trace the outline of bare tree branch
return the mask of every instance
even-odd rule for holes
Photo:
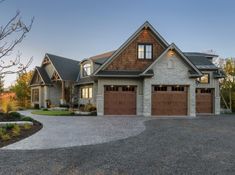
[[[14,50],[16,46],[20,44],[26,36],[26,35],[31,29],[33,24],[34,18],[32,18],[30,23],[27,25],[21,20],[20,13],[21,12],[17,11],[15,16],[12,17],[6,25],[2,26],[0,26],[0,76],[2,77],[6,75],[6,74],[10,74],[19,73],[24,71],[28,68],[32,61],[31,57],[28,62],[24,65],[21,61],[21,56],[19,53],[13,60],[10,56]],[[4,1],[5,0],[0,0],[0,3]],[[16,39],[11,39],[14,38]]]

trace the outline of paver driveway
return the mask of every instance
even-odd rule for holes
[[[23,151],[21,150],[0,150],[0,175],[13,175],[17,174],[32,175],[50,175],[54,174],[65,175],[129,175],[150,175],[154,174],[179,175],[192,175],[196,174],[201,175],[209,175],[213,174],[224,175],[235,175],[235,116],[229,117],[198,118],[193,120],[185,119],[170,119],[162,120],[158,119],[145,122],[146,128],[141,134],[121,140],[113,141],[101,144],[56,149]]]
[[[143,122],[148,119],[141,117],[93,117],[53,116],[43,116],[31,114],[30,110],[21,112],[21,113],[27,116],[31,116],[35,119],[43,123],[43,128],[37,133],[21,141],[11,145],[5,147],[2,149],[19,149],[28,150],[41,149],[60,148],[85,145],[96,144],[125,138],[136,135],[142,132],[145,128]]]

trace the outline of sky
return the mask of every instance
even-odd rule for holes
[[[26,62],[30,57],[34,57],[29,69],[33,69],[36,65],[39,66],[46,52],[78,60],[108,51],[115,50],[133,34],[138,27],[143,24],[146,20],[150,22],[161,35],[165,38],[168,43],[174,42],[182,51],[194,51],[201,52],[213,49],[221,57],[235,57],[235,0],[172,0],[170,1],[156,0],[61,0],[5,0],[0,6],[0,26],[6,24],[15,13],[20,9],[22,18],[25,23],[29,23],[31,18],[35,18],[32,29],[19,47],[15,48],[15,52],[22,52],[22,59]],[[17,76],[12,75],[5,78],[5,86],[11,85]]]

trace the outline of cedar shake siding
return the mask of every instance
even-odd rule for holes
[[[164,50],[163,46],[160,43],[157,39],[152,33],[149,29],[143,29],[141,32],[134,41],[133,41],[115,58],[114,59],[107,67],[106,70],[138,70],[142,71],[146,69],[149,65],[153,63],[153,62]],[[138,55],[137,50],[138,44],[144,44],[144,43],[153,45],[153,59],[148,60],[144,59],[138,59]]]

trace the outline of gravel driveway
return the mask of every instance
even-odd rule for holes
[[[66,147],[86,145],[102,143],[125,138],[132,136],[137,135],[142,132],[145,128],[143,122],[148,119],[141,117],[89,117],[67,116],[44,116],[31,114],[30,110],[21,112],[21,113],[27,116],[31,116],[35,119],[43,123],[43,127],[40,131],[33,135],[19,142],[10,145],[3,148],[4,149],[13,149],[30,150],[41,149],[62,148]]]
[[[187,119],[168,119],[162,120],[158,119],[145,122],[146,126],[146,130],[139,135],[125,139],[102,144],[58,149],[42,150],[26,151],[0,150],[0,174],[30,174],[41,174],[45,175],[58,174],[100,174],[115,175],[120,174],[125,175],[133,174],[137,175],[150,174],[191,174],[206,175],[214,174],[231,175],[235,174],[235,117],[208,117],[206,118],[199,118],[191,120]]]

